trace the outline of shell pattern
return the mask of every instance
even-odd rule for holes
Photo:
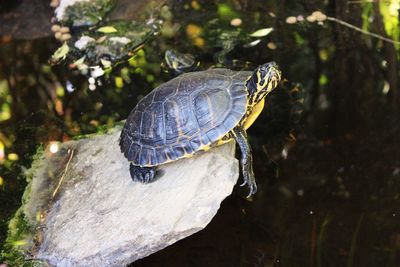
[[[231,131],[241,120],[246,113],[247,105],[247,90],[245,86],[245,80],[250,76],[252,72],[244,71],[237,72],[226,69],[211,69],[211,70],[187,73],[179,76],[159,86],[142,99],[132,111],[127,119],[120,137],[120,147],[125,156],[132,164],[144,167],[160,165],[188,156],[202,149],[215,143]]]

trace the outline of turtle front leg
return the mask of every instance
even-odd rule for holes
[[[155,167],[142,167],[134,165],[131,162],[130,167],[130,174],[133,181],[138,181],[144,183],[150,183],[156,180],[155,178],[156,170],[155,172]]]
[[[240,126],[234,128],[231,132],[233,136],[240,148],[242,153],[241,162],[243,177],[244,181],[241,186],[248,185],[250,191],[247,197],[249,197],[257,192],[257,187],[254,175],[252,164],[252,159],[251,148],[249,143],[247,139],[247,134],[244,128]]]

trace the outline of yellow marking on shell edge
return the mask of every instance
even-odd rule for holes
[[[209,144],[207,145],[206,145],[200,148],[199,150],[202,151],[208,151],[211,147],[211,145]]]
[[[227,139],[222,138],[217,141],[216,146],[219,146],[229,142],[233,140],[233,138],[231,137],[229,138],[225,138]]]
[[[254,122],[262,111],[264,107],[265,99],[263,98],[252,108],[250,113],[245,120],[244,124],[244,128],[247,130]]]

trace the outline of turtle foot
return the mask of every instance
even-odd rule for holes
[[[249,189],[249,193],[246,198],[249,198],[257,192],[257,185],[255,180],[254,175],[249,174],[245,173],[244,174],[244,182],[239,186],[243,186],[247,185]]]
[[[150,183],[156,180],[155,177],[156,172],[154,167],[144,167],[136,166],[132,164],[130,164],[130,174],[133,181],[138,181],[142,183]]]
[[[249,193],[246,198],[249,198],[257,192],[257,186],[255,182],[253,182],[248,185],[249,191]]]

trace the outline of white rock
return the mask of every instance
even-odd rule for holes
[[[65,11],[68,6],[71,6],[78,2],[84,2],[93,1],[91,0],[61,0],[58,7],[55,10],[55,14],[58,21],[62,21],[64,16]]]
[[[84,50],[87,46],[88,44],[93,42],[94,44],[95,40],[95,39],[88,36],[81,36],[74,44],[75,47],[80,50]]]
[[[104,75],[104,70],[99,66],[92,66],[90,67],[91,71],[91,77],[96,78],[100,77],[100,76]]]
[[[131,39],[130,39],[126,37],[112,37],[108,39],[110,40],[109,41],[113,43],[127,44],[131,42]]]
[[[131,180],[129,172],[129,164],[120,151],[118,144],[119,130],[106,135],[93,137],[68,144],[74,153],[60,190],[48,211],[43,227],[42,240],[34,257],[46,261],[55,266],[123,266],[160,250],[171,244],[204,228],[211,220],[218,210],[222,201],[230,194],[238,178],[238,162],[234,156],[235,146],[232,142],[186,159],[162,166],[159,173],[163,173],[158,180],[150,184],[142,184]]]

